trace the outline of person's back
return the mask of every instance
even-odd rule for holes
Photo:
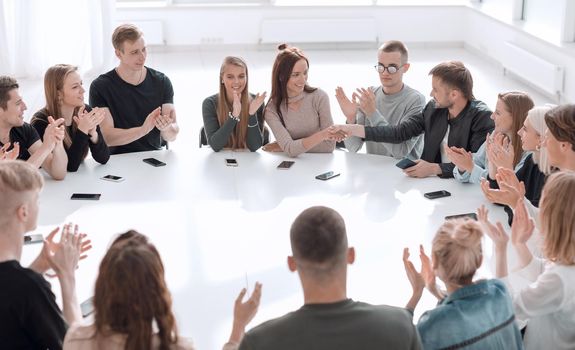
[[[494,279],[481,281],[474,284],[462,287],[442,300],[437,307],[424,313],[417,324],[417,328],[421,336],[422,342],[425,349],[456,349],[461,348],[470,349],[523,349],[521,336],[515,323],[515,317],[510,297],[504,285],[501,281]]]
[[[420,349],[419,337],[412,323],[411,316],[405,309],[384,305],[378,306],[347,299],[341,302],[322,304],[306,304],[298,310],[276,319],[268,321],[248,332],[240,346],[240,350],[257,349],[272,349],[277,350],[298,349],[302,350],[309,349],[319,350],[348,349]]]

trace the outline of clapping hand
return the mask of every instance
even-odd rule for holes
[[[450,147],[446,144],[444,147],[445,152],[450,161],[456,165],[459,170],[470,172],[473,170],[474,166],[473,157],[471,153],[462,148],[459,148],[454,146]]]
[[[256,95],[251,101],[249,105],[249,115],[255,115],[257,111],[264,102],[267,95],[267,93],[265,90],[262,94],[258,93]]]
[[[493,242],[497,250],[505,250],[509,241],[509,237],[506,233],[501,222],[497,222],[495,225],[490,222],[488,218],[488,210],[483,204],[477,211],[479,223],[483,226],[484,230]]]
[[[509,169],[513,169],[514,151],[509,139],[506,135],[501,133],[497,133],[491,138],[489,134],[487,135],[486,144],[486,150],[489,163],[493,165],[496,169],[501,167]]]
[[[44,133],[44,143],[48,144],[52,149],[57,145],[62,143],[65,137],[65,133],[64,118],[60,118],[55,120],[52,116],[48,116],[48,125]]]
[[[18,142],[13,143],[13,147],[9,152],[8,150],[11,144],[9,141],[8,143],[4,144],[0,149],[0,160],[14,160],[18,158],[20,149],[20,146]]]
[[[371,116],[376,110],[375,95],[371,88],[358,88],[356,94],[355,91],[353,95],[354,101],[356,98],[359,102],[359,107],[366,116]]]
[[[83,132],[83,133],[92,137],[97,137],[97,126],[104,120],[105,116],[105,111],[102,109],[97,107],[93,108],[90,112],[86,112],[84,105],[78,112],[78,115],[73,117],[73,118],[76,123],[79,130]]]
[[[533,219],[529,215],[526,208],[525,204],[523,200],[519,200],[516,205],[512,224],[511,229],[511,238],[513,245],[524,245],[529,239],[532,236],[535,226]]]
[[[335,91],[336,93],[336,98],[340,107],[342,111],[346,117],[348,123],[356,123],[356,114],[358,106],[357,99],[357,95],[355,94],[352,95],[353,101],[349,99],[342,88],[338,86]]]

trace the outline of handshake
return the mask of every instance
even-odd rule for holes
[[[333,125],[328,128],[324,130],[325,139],[338,142],[342,141],[351,136],[365,137],[365,130],[363,125],[351,124],[346,124],[344,125]]]

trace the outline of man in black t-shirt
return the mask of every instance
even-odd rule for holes
[[[5,160],[0,162],[0,229],[0,280],[2,284],[0,291],[0,348],[5,349],[61,349],[68,324],[79,322],[82,318],[75,291],[75,272],[81,253],[89,249],[89,241],[85,241],[85,234],[79,234],[77,226],[73,228],[71,224],[65,226],[59,243],[52,241],[59,229],[54,230],[45,238],[43,250],[28,269],[19,265],[26,233],[36,229],[37,223],[39,194],[43,184],[42,176],[31,164],[18,160]],[[41,275],[51,267],[58,277],[62,292],[63,314],[59,309],[49,284]]]
[[[19,154],[17,158],[28,162],[36,167],[41,167],[53,178],[59,180],[63,180],[67,172],[67,165],[68,159],[63,143],[65,134],[64,119],[59,119],[55,121],[50,117],[43,143],[33,126],[23,121],[23,116],[24,112],[27,108],[19,93],[19,86],[16,80],[7,76],[0,76],[0,145],[7,150],[10,145],[19,144]]]
[[[290,237],[293,256],[288,256],[288,267],[293,272],[297,272],[301,282],[305,304],[299,309],[283,316],[263,323],[246,333],[240,345],[239,350],[273,349],[277,350],[292,349],[305,350],[362,349],[366,350],[385,349],[421,349],[421,342],[417,331],[412,322],[411,314],[406,309],[384,305],[373,305],[348,299],[346,289],[347,265],[353,263],[355,258],[355,250],[348,246],[344,220],[335,210],[324,207],[312,207],[301,213],[293,223],[290,232]]]
[[[102,133],[112,153],[116,154],[160,149],[166,142],[175,140],[179,131],[173,100],[173,88],[169,78],[160,72],[144,66],[147,54],[143,33],[135,25],[125,24],[115,29],[112,40],[116,55],[120,61],[119,65],[114,69],[100,76],[91,83],[90,90],[90,106],[105,108],[106,116],[101,125]]]

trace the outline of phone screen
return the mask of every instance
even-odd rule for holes
[[[81,193],[73,193],[71,197],[72,200],[99,200],[101,195],[101,194]]]
[[[116,182],[120,182],[124,180],[124,178],[119,176],[111,175],[107,175],[101,178],[104,180],[112,181]]]
[[[43,236],[40,234],[35,234],[31,235],[25,235],[24,238],[24,244],[26,245],[30,244],[39,243],[43,242]]]
[[[154,158],[147,158],[142,160],[144,161],[144,162],[149,164],[155,167],[164,166],[167,164]]]
[[[327,180],[336,177],[340,175],[340,173],[336,173],[332,171],[328,171],[330,172],[323,173],[319,175],[316,176],[316,179],[323,180]]]
[[[447,216],[446,215],[445,220],[457,219],[462,218],[469,218],[477,221],[478,219],[477,214],[475,213],[466,213],[464,214],[460,214]]]
[[[451,196],[451,193],[447,191],[443,190],[440,191],[430,192],[424,194],[424,198],[425,197],[429,199],[434,199]]]
[[[80,304],[81,311],[82,315],[84,318],[88,316],[94,312],[93,297],[90,298]]]
[[[283,161],[276,167],[279,169],[288,169],[296,162],[292,161]]]
[[[229,166],[238,166],[238,163],[236,159],[225,159],[226,165]]]
[[[403,159],[396,163],[396,166],[402,169],[406,169],[416,165],[418,163],[416,163],[412,160],[408,158],[403,158]]]

